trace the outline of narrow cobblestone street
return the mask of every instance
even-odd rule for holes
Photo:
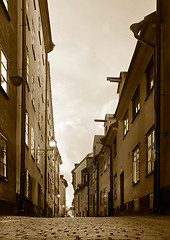
[[[71,240],[86,239],[91,240],[100,239],[104,240],[119,239],[133,240],[134,239],[148,240],[152,239],[157,240],[165,239],[170,239],[170,217],[158,217],[154,216],[150,217],[120,217],[98,218],[42,218],[20,217],[12,217],[8,216],[6,217],[2,216],[4,217],[0,217],[0,239],[27,239],[31,240],[46,239],[52,239],[63,240],[67,239]]]

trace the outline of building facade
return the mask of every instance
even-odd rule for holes
[[[50,147],[50,141],[55,140],[53,112],[51,84],[50,67],[48,60],[48,55],[53,49],[54,45],[52,41],[50,24],[47,0],[37,0],[31,1],[25,0],[19,1],[5,0],[0,2],[1,20],[0,53],[1,65],[0,69],[1,73],[0,88],[0,109],[2,113],[0,117],[0,207],[0,214],[17,214],[15,213],[36,216],[53,216],[58,207],[56,199],[59,194],[59,169],[62,162],[57,145]]]
[[[0,75],[1,73],[0,82],[0,144],[0,209],[0,213],[8,213],[16,214],[17,210],[16,205],[16,193],[15,189],[16,185],[16,148],[17,144],[16,139],[16,127],[17,119],[16,115],[17,107],[17,88],[12,83],[10,77],[18,74],[19,68],[17,59],[18,43],[18,29],[19,25],[17,16],[18,12],[18,5],[17,1],[1,1],[0,4],[0,61]]]
[[[62,217],[66,216],[66,210],[67,212],[66,205],[66,188],[68,187],[68,183],[67,182],[65,178],[64,180],[64,175],[60,175],[60,180],[59,178],[60,186],[59,184],[60,189],[60,193],[59,204],[59,216]]]
[[[119,77],[108,77],[107,80],[118,83],[118,87],[119,101],[114,116],[111,117],[113,121],[99,120],[105,122],[105,135],[95,135],[93,145],[94,165],[89,172],[89,216],[107,216],[111,215],[161,213],[166,214],[170,214],[170,177],[169,172],[170,166],[169,157],[170,153],[169,146],[170,141],[169,136],[170,121],[169,106],[170,80],[169,82],[170,72],[169,64],[170,60],[170,50],[169,46],[170,34],[168,30],[170,25],[170,3],[165,0],[159,0],[157,7],[157,11],[147,16],[140,22],[131,26],[131,29],[138,40],[127,72],[121,72]],[[78,209],[79,201],[74,198],[75,210]]]
[[[74,202],[73,200],[74,206],[74,216],[79,217],[84,217],[89,215],[89,190],[88,171],[90,166],[91,166],[93,159],[93,154],[88,154],[79,164],[75,164],[75,168],[72,171],[72,183],[74,191]]]

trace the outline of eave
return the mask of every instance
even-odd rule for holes
[[[48,53],[52,51],[55,45],[54,44],[52,40],[51,30],[50,21],[49,15],[48,4],[47,0],[39,0],[39,5],[41,17],[43,33],[44,39],[44,43],[47,54]]]

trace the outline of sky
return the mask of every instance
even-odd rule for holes
[[[73,197],[73,189],[71,183],[72,179],[71,172],[74,168],[74,164],[82,161],[88,153],[93,152],[93,145],[94,135],[104,134],[103,123],[95,123],[93,119],[104,119],[107,113],[114,113],[118,102],[117,88],[117,84],[106,81],[108,76],[119,77],[120,71],[127,71],[136,45],[136,40],[130,30],[130,25],[140,21],[147,15],[156,10],[156,0],[48,0],[52,37],[55,47],[53,51],[49,54],[49,58],[51,69],[52,90],[55,134],[57,144],[62,160],[61,171],[68,183],[66,205],[70,207]]]

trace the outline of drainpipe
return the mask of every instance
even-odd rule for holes
[[[154,207],[154,212],[157,213],[160,209],[160,66],[161,68],[160,61],[161,42],[160,38],[161,34],[160,17],[160,0],[157,0],[157,4],[156,19],[153,14],[146,17],[145,17],[143,21],[131,25],[130,29],[134,34],[135,38],[139,40],[141,42],[153,48],[154,48],[154,107],[155,129],[155,136],[156,142],[155,140],[156,159],[154,163],[154,204],[153,209]],[[145,27],[148,23],[152,23],[150,22],[155,23],[156,21],[156,45],[149,41],[145,39],[138,34],[144,26]]]
[[[109,201],[110,211],[109,210],[110,214],[108,215],[113,216],[113,168],[112,153],[112,147],[111,145],[107,146],[109,147],[110,153],[110,197]]]
[[[47,217],[47,175],[48,177],[47,172],[47,99],[48,95],[47,91],[48,87],[48,66],[47,53],[46,55],[46,73],[45,90],[45,158],[44,175],[44,217]]]
[[[97,218],[99,215],[98,210],[99,212],[99,170],[98,161],[96,166],[97,174],[97,216],[96,214]]]
[[[25,0],[22,0],[22,42],[22,77],[24,80],[22,83],[22,105],[21,124],[21,160],[20,185],[20,190],[19,209],[18,208],[19,212],[20,213],[24,212],[24,204],[25,186],[25,123],[26,105],[25,101],[26,95],[25,97],[26,80],[25,82],[26,76],[26,5]]]
[[[160,10],[161,12],[160,5],[160,0],[157,0],[157,15],[156,22],[157,26],[156,31],[156,75],[155,94],[155,119],[157,120],[155,123],[156,144],[156,152],[155,171],[155,187],[154,210],[157,214],[161,209],[160,188],[160,98],[161,86],[160,81],[161,81],[160,77],[161,67],[161,15]]]

